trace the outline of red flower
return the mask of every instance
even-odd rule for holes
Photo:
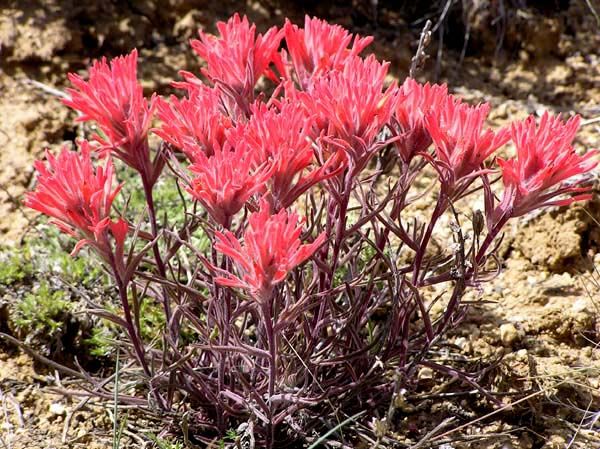
[[[409,163],[415,154],[425,151],[433,143],[425,124],[425,117],[429,112],[439,109],[448,96],[447,86],[427,83],[423,85],[411,78],[406,78],[400,89],[398,102],[394,112],[395,130],[399,138],[395,141],[400,157],[405,163]]]
[[[465,104],[450,96],[440,103],[439,108],[430,111],[425,117],[425,124],[433,141],[440,171],[442,183],[453,188],[459,181],[464,180],[468,184],[482,168],[482,164],[489,156],[510,139],[510,133],[508,129],[504,128],[496,132],[489,129],[483,130],[484,124],[490,108],[489,104],[484,104],[474,107]]]
[[[507,214],[512,217],[520,216],[540,207],[567,205],[575,201],[591,199],[591,187],[579,187],[581,180],[572,179],[597,167],[598,161],[593,159],[599,154],[598,150],[589,151],[583,156],[577,155],[571,145],[579,126],[579,116],[573,117],[566,122],[562,122],[559,116],[551,116],[546,112],[537,127],[533,116],[529,116],[526,120],[512,124],[511,130],[517,153],[516,157],[508,160],[498,158],[498,163],[501,169],[505,189],[503,197],[495,212],[496,219]],[[567,194],[568,197],[557,200],[553,198]]]
[[[397,97],[397,87],[395,82],[384,91],[384,83],[389,63],[381,63],[372,55],[365,59],[358,57],[349,58],[340,72],[335,70],[315,79],[305,94],[301,96],[308,111],[315,111],[320,122],[325,124],[325,135],[338,140],[353,161],[355,174],[363,169],[377,147],[376,141],[380,133],[389,121],[393,111]]]
[[[259,78],[264,74],[274,77],[268,66],[278,57],[277,51],[283,34],[275,27],[270,28],[264,35],[260,34],[256,37],[256,28],[254,24],[250,25],[246,16],[241,19],[237,13],[226,22],[219,22],[217,26],[220,36],[216,37],[199,31],[200,40],[191,40],[191,46],[198,55],[207,62],[208,67],[202,71],[211,81],[221,83],[245,99],[252,99],[254,88]],[[189,74],[184,72],[184,76]]]
[[[314,121],[312,117],[308,116],[301,104],[295,103],[283,102],[278,111],[274,108],[269,108],[264,104],[257,104],[251,109],[252,113],[251,117],[247,124],[238,127],[236,131],[237,136],[232,136],[232,146],[236,142],[247,145],[248,151],[254,155],[257,165],[266,164],[272,168],[272,175],[267,184],[270,192],[272,206],[274,211],[290,206],[299,196],[315,184],[336,174],[340,165],[337,158],[331,157],[322,167],[315,167],[307,174],[302,173],[315,163],[314,153],[310,136],[313,132]]]
[[[333,69],[338,70],[342,69],[347,60],[359,55],[373,40],[372,36],[365,37],[355,36],[351,48],[348,48],[353,39],[353,35],[339,25],[332,25],[323,20],[312,18],[306,15],[303,29],[287,20],[284,27],[285,37],[288,51],[299,83],[302,88],[306,89],[312,76],[316,74],[321,74]]]
[[[213,155],[208,157],[201,151],[196,150],[195,162],[189,168],[196,175],[190,182],[188,190],[195,198],[199,200],[216,222],[225,227],[229,226],[231,218],[241,209],[251,196],[265,188],[265,184],[272,174],[273,169],[264,164],[256,166],[255,157],[245,146],[239,145],[234,150],[230,144],[226,143],[223,149],[216,149]]]
[[[66,90],[71,97],[63,103],[82,113],[77,121],[96,121],[104,136],[95,136],[105,150],[109,150],[131,167],[146,175],[148,179],[156,179],[162,166],[155,166],[151,163],[147,138],[156,99],[154,94],[149,102],[144,96],[142,87],[137,78],[137,51],[133,50],[129,55],[118,57],[110,61],[110,67],[105,58],[95,61],[89,71],[89,81],[85,81],[81,76],[71,73],[68,76],[74,88]]]
[[[160,128],[153,130],[157,135],[174,146],[182,150],[202,150],[206,156],[211,156],[215,153],[215,149],[222,149],[226,139],[226,131],[233,126],[232,120],[225,111],[218,91],[205,86],[199,87],[189,87],[188,98],[180,99],[172,95],[169,102],[159,97],[158,102],[158,116],[163,123]],[[186,154],[193,163],[196,159],[194,153]]]
[[[26,193],[25,205],[51,217],[51,222],[67,234],[80,239],[73,252],[74,255],[84,244],[89,244],[99,250],[102,255],[107,256],[111,251],[108,237],[110,232],[115,240],[118,254],[122,257],[124,244],[127,233],[127,223],[121,219],[116,222],[111,222],[110,213],[112,204],[121,187],[112,188],[113,180],[113,165],[109,158],[104,166],[94,167],[90,153],[90,146],[87,141],[81,141],[81,152],[71,151],[65,146],[56,159],[51,153],[46,152],[47,164],[37,160],[34,165],[38,173],[36,190]]]
[[[270,212],[270,206],[266,200],[261,200],[260,211],[250,214],[248,221],[248,226],[243,237],[243,245],[229,230],[223,233],[217,232],[216,237],[215,249],[226,255],[235,262],[240,277],[227,273],[215,279],[219,284],[232,287],[237,287],[248,290],[255,300],[263,303],[269,300],[276,285],[284,281],[290,271],[311,257],[316,250],[323,244],[326,238],[324,233],[320,234],[311,244],[301,244],[300,236],[302,231],[302,224],[295,213],[283,209],[273,216]]]

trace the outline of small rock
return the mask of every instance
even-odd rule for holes
[[[60,403],[52,403],[49,408],[49,411],[52,415],[61,416],[65,415],[66,411],[66,409],[64,405]]]
[[[573,303],[571,307],[572,311],[576,313],[584,312],[585,311],[589,309],[588,301],[584,298],[580,298],[573,302]]]
[[[502,343],[506,346],[511,346],[518,339],[519,335],[517,330],[513,324],[509,323],[505,323],[500,326],[500,336]]]
[[[454,342],[456,346],[460,348],[463,351],[468,352],[471,350],[470,345],[470,343],[468,339],[464,337],[457,337]]]
[[[433,378],[433,371],[431,368],[425,367],[421,369],[420,369],[418,373],[418,379],[422,380],[431,379]]]

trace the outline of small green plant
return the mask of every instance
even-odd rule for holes
[[[152,441],[157,449],[184,449],[184,444],[178,441],[174,442],[163,439],[157,436],[152,434],[147,434],[148,438]]]
[[[43,333],[52,335],[59,331],[64,325],[66,316],[71,309],[72,303],[65,299],[65,294],[61,291],[53,291],[47,281],[43,281],[37,289],[25,295],[22,301],[17,303],[15,313],[14,320],[16,328],[23,333],[28,334],[32,333],[37,334]]]
[[[23,281],[32,276],[33,268],[31,261],[31,254],[28,247],[24,247],[22,248],[7,248],[0,252],[0,287],[5,287]]]
[[[113,328],[116,327],[107,320],[100,320],[100,325],[93,327],[90,332],[92,334],[84,340],[84,344],[87,348],[87,352],[94,357],[108,357],[113,351],[116,345],[116,341],[117,335]]]

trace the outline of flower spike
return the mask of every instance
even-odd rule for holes
[[[591,188],[580,186],[582,180],[576,178],[594,169],[598,164],[597,156],[600,152],[596,150],[589,151],[583,156],[577,155],[571,145],[579,127],[580,117],[576,116],[564,122],[557,116],[552,116],[545,112],[537,126],[533,116],[512,125],[511,130],[517,153],[516,157],[508,160],[498,158],[505,189],[502,200],[496,209],[494,214],[496,221],[501,216],[517,217],[544,206],[560,206],[591,198]],[[567,195],[561,199],[554,198]]]
[[[300,28],[287,20],[284,27],[286,44],[297,79],[302,89],[306,89],[312,77],[325,73],[329,70],[338,70],[342,69],[347,60],[357,56],[373,41],[373,37],[369,36],[362,38],[358,34],[354,37],[345,29],[338,25],[333,25],[316,18],[311,18],[307,15],[305,19],[304,28]],[[348,48],[351,42],[353,47]]]
[[[406,78],[399,91],[399,100],[394,111],[394,130],[399,137],[395,144],[401,160],[408,164],[416,154],[424,151],[433,143],[425,124],[425,116],[432,111],[439,109],[448,96],[448,90],[446,85],[426,84],[421,84],[411,78]]]
[[[191,46],[198,55],[207,62],[208,67],[202,71],[212,82],[220,83],[247,101],[251,102],[255,85],[262,74],[274,77],[268,66],[277,59],[277,52],[283,33],[275,27],[270,28],[264,35],[260,34],[256,35],[256,26],[249,23],[247,17],[240,18],[237,13],[226,22],[219,22],[217,26],[220,36],[216,37],[199,31],[199,40],[191,40]]]
[[[300,93],[307,110],[316,112],[318,123],[325,126],[325,135],[337,142],[337,146],[344,147],[354,167],[354,173],[360,172],[374,153],[379,135],[390,119],[397,99],[397,86],[394,82],[384,91],[384,83],[389,63],[381,63],[372,55],[365,59],[355,57],[348,60],[341,71],[332,71],[326,75],[315,79],[306,93]]]
[[[255,156],[257,165],[265,164],[272,167],[272,175],[267,184],[269,188],[272,210],[276,211],[290,206],[300,195],[319,182],[336,174],[343,165],[339,162],[339,157],[330,157],[321,167],[313,167],[309,173],[304,174],[305,170],[316,164],[310,136],[313,132],[314,122],[313,117],[309,116],[301,105],[287,102],[283,102],[278,110],[274,108],[269,108],[264,104],[253,105],[251,118],[246,125],[236,127],[237,137],[232,136],[232,140],[247,145],[248,151]]]
[[[74,254],[84,245],[89,244],[98,250],[105,258],[112,252],[108,234],[113,236],[118,254],[122,255],[128,224],[120,218],[116,223],[110,220],[111,205],[122,186],[113,189],[113,164],[108,158],[104,166],[94,167],[91,157],[90,144],[82,140],[80,152],[70,150],[65,146],[56,158],[50,152],[46,152],[47,163],[37,160],[34,165],[38,173],[37,185],[35,190],[26,194],[25,205],[52,218],[51,222],[63,232],[80,240],[75,247]]]
[[[215,221],[226,228],[230,225],[231,219],[244,205],[252,195],[264,190],[265,184],[272,175],[273,169],[265,164],[256,167],[255,156],[242,144],[233,149],[228,142],[223,149],[216,149],[213,155],[208,157],[201,151],[189,149],[185,152],[194,152],[196,156],[195,162],[190,166],[190,170],[194,175],[187,190],[195,198],[200,201]]]
[[[100,143],[102,151],[109,151],[124,162],[145,176],[149,181],[154,182],[163,166],[159,161],[151,162],[147,138],[156,102],[155,94],[149,101],[143,96],[143,89],[137,78],[137,50],[133,50],[130,54],[115,58],[108,64],[105,58],[94,62],[89,71],[89,80],[85,81],[81,76],[71,73],[69,79],[74,87],[66,90],[71,98],[62,101],[68,106],[80,112],[79,121],[96,121],[103,135],[96,135],[95,139]]]
[[[260,210],[250,215],[248,221],[248,227],[244,234],[242,244],[231,231],[216,232],[216,240],[215,249],[226,255],[235,262],[240,277],[227,273],[215,279],[219,284],[248,290],[255,300],[261,303],[267,302],[271,297],[275,286],[285,280],[289,272],[312,256],[317,249],[323,244],[326,238],[325,233],[320,234],[311,244],[301,244],[300,236],[302,231],[302,224],[295,213],[283,209],[275,215],[271,215],[269,202],[262,198],[260,205]]]
[[[443,101],[439,108],[431,111],[425,117],[425,125],[433,141],[442,183],[447,189],[452,190],[462,181],[464,185],[458,190],[464,190],[465,185],[469,184],[473,177],[482,170],[484,161],[510,139],[510,132],[506,127],[496,132],[489,129],[484,129],[484,124],[490,109],[490,105],[486,103],[474,107],[463,103],[454,97],[450,96]]]
[[[226,138],[226,131],[233,127],[233,122],[224,109],[218,91],[213,88],[202,86],[189,88],[188,97],[181,99],[171,95],[169,103],[163,98],[158,99],[157,114],[162,123],[161,127],[153,130],[157,135],[177,148],[184,151],[188,151],[187,156],[193,163],[196,159],[195,151],[200,150],[208,157],[212,156],[217,149],[223,148]]]

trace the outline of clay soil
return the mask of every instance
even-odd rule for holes
[[[482,420],[472,422],[495,409],[465,387],[459,396],[454,383],[424,369],[418,381],[432,384],[428,394],[407,397],[398,428],[394,438],[408,446],[422,439],[428,431],[440,426],[422,447],[469,448],[600,448],[600,382],[600,272],[600,198],[589,203],[526,217],[507,231],[502,248],[503,272],[482,290],[469,293],[474,304],[469,315],[448,340],[466,361],[487,366],[500,359],[482,383],[505,404],[518,403]],[[21,195],[32,185],[32,161],[41,156],[45,148],[54,148],[83,132],[72,122],[73,117],[53,91],[65,88],[67,71],[82,71],[93,58],[116,55],[137,47],[141,53],[141,76],[148,91],[170,92],[169,82],[177,77],[177,69],[197,70],[198,63],[186,43],[199,27],[213,30],[215,19],[225,19],[236,10],[245,13],[261,27],[281,23],[286,16],[300,23],[303,12],[300,2],[168,1],[141,1],[0,0],[0,242],[17,246],[36,218],[20,208]],[[565,2],[538,2],[546,8],[525,8],[503,18],[504,29],[501,37],[491,25],[494,13],[488,3],[468,17],[471,37],[464,58],[461,54],[465,29],[457,24],[468,11],[449,11],[442,54],[436,64],[438,40],[429,50],[433,56],[419,75],[420,79],[447,81],[452,91],[472,102],[489,101],[493,107],[489,123],[494,126],[544,111],[581,114],[585,122],[577,138],[577,149],[600,147],[600,97],[600,26],[590,8],[600,11],[600,4],[574,0]],[[0,448],[109,448],[113,442],[110,411],[99,403],[62,395],[71,382],[8,344],[0,352]],[[392,63],[393,75],[404,79],[422,24],[416,22],[421,12],[405,3],[400,12],[381,3],[376,25],[366,1],[353,8],[344,2],[312,3],[311,10],[363,34],[376,35],[375,53]],[[122,440],[129,447],[144,447],[145,435],[160,430],[155,423],[131,420]]]

